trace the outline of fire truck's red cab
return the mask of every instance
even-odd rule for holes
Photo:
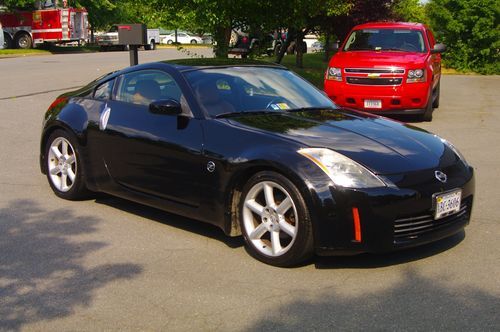
[[[83,42],[87,40],[88,36],[88,14],[85,9],[69,8],[52,8],[32,11],[20,11],[0,13],[0,22],[2,23],[8,47],[27,49],[43,43],[54,43]]]

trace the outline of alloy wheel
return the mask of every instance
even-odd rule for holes
[[[68,192],[73,186],[75,182],[77,173],[77,162],[74,148],[66,138],[62,137],[58,137],[51,142],[48,157],[48,170],[50,179],[55,188],[62,192]]]
[[[257,251],[265,255],[273,257],[279,257],[286,253],[293,245],[297,237],[298,225],[298,216],[295,204],[291,196],[283,187],[276,183],[271,181],[263,181],[256,184],[247,192],[243,206],[243,226],[248,238]]]

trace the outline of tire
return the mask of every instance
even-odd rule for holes
[[[173,44],[173,40],[168,40],[167,43],[169,45]]]
[[[85,175],[78,144],[72,135],[63,130],[58,129],[51,134],[45,144],[45,170],[48,181],[53,191],[58,197],[69,200],[80,200],[90,196],[90,192],[86,187],[86,182]]]
[[[433,95],[434,99],[433,104],[433,108],[439,108],[440,94],[440,85],[441,81],[439,80],[438,84],[434,92],[435,98]]]
[[[303,198],[296,186],[284,176],[276,172],[264,171],[256,174],[247,182],[243,189],[239,209],[239,222],[245,240],[247,251],[255,258],[267,264],[275,266],[286,267],[297,265],[313,255],[313,234],[309,211]]]
[[[32,39],[30,35],[26,33],[21,33],[17,35],[16,36],[14,42],[15,48],[22,49],[28,49],[32,48],[33,44]]]
[[[432,93],[431,96],[429,98],[426,108],[424,112],[421,116],[421,120],[427,122],[431,122],[433,117],[433,108]]]
[[[108,47],[106,46],[101,45],[100,47],[100,51],[103,52],[107,52],[108,51]]]
[[[197,41],[194,39],[190,41],[190,44],[197,44]]]
[[[155,40],[151,40],[149,44],[144,46],[144,49],[147,50],[154,50],[156,49],[156,45],[154,41]]]
[[[12,44],[12,39],[9,34],[8,35],[5,31],[4,33],[4,47],[5,49],[9,49],[13,47],[12,45],[13,43]]]

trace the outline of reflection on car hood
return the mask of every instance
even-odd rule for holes
[[[418,128],[401,123],[361,113],[355,113],[333,110],[323,110],[306,112],[259,115],[245,115],[228,119],[232,124],[250,127],[296,141],[308,147],[322,147],[329,148],[343,154],[367,167],[377,174],[392,174],[446,166],[456,162],[455,158],[444,157],[447,149],[438,137]]]

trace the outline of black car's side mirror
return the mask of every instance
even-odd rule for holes
[[[179,102],[175,100],[171,99],[164,99],[166,100],[161,100],[153,101],[149,106],[150,113],[151,112],[156,114],[175,115],[180,115],[182,112],[181,106]]]
[[[441,53],[445,52],[446,50],[446,45],[441,43],[437,43],[439,44],[435,44],[433,49],[431,51],[432,54]]]

